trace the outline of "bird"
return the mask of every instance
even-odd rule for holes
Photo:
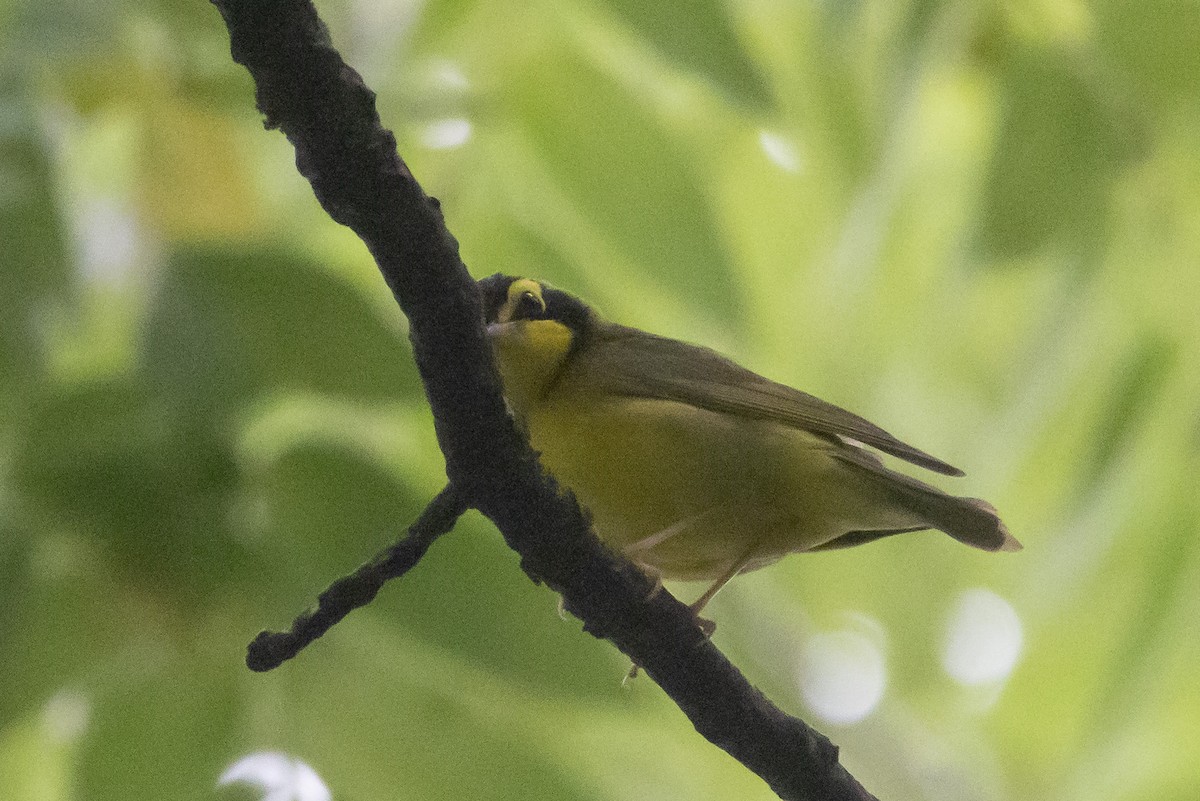
[[[961,476],[963,471],[898,439],[868,420],[809,394],[765,378],[710,349],[611,322],[579,298],[538,280],[498,273],[479,281],[486,328],[510,413],[550,473],[589,511],[596,536],[659,580],[707,581],[708,587],[690,607],[696,615],[735,576],[770,564],[789,554],[841,549],[908,532],[934,528],[969,546],[987,551],[1016,551],[1022,548],[987,501],[953,495],[883,464],[882,453],[944,476]]]

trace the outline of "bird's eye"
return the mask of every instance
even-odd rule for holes
[[[539,319],[544,317],[546,309],[544,300],[533,292],[525,291],[518,297],[514,306],[513,319]]]

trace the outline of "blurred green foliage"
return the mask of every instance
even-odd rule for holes
[[[913,535],[846,552],[792,559],[737,581],[711,605],[719,643],[776,701],[832,734],[849,768],[883,799],[1192,799],[1199,784],[1200,420],[1200,5],[1182,0],[795,3],[790,0],[367,3],[323,3],[337,46],[365,76],[415,173],[440,200],[474,274],[529,273],[580,293],[619,321],[713,345],[769,375],[851,407],[968,471],[960,491],[992,499],[1027,547],[1021,555],[977,555],[934,535]],[[362,246],[320,212],[280,135],[262,132],[247,74],[231,62],[220,16],[204,2],[13,1],[0,9],[0,799],[254,798],[244,787],[217,789],[218,776],[246,753],[277,750],[311,765],[339,799],[770,798],[767,788],[697,736],[647,679],[622,690],[622,657],[556,616],[553,595],[527,581],[488,523],[470,515],[413,572],[291,664],[264,676],[242,667],[244,645],[260,627],[283,627],[321,588],[396,536],[442,484],[441,463],[399,315]],[[979,621],[966,667],[943,658],[971,599],[981,596],[1015,615]],[[1019,624],[1006,649],[991,634]]]

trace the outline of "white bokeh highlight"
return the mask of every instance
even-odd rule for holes
[[[77,206],[75,221],[80,270],[84,278],[91,281],[116,283],[125,278],[132,266],[137,263],[142,237],[134,211],[117,198],[104,196],[84,198]]]
[[[887,682],[887,668],[883,645],[882,628],[873,620],[856,618],[857,627],[815,634],[805,641],[798,669],[798,680],[802,697],[813,713],[829,723],[843,725],[859,722],[871,714],[882,700]]]
[[[431,65],[430,72],[432,80],[444,89],[464,93],[471,87],[469,81],[458,64],[448,60],[437,60]]]
[[[331,801],[331,792],[314,770],[307,764],[284,754],[272,752],[260,752],[245,756],[228,767],[218,780],[218,786],[240,783],[256,786],[264,793],[261,801]]]
[[[470,139],[472,132],[472,127],[469,120],[462,118],[446,118],[429,124],[421,131],[421,141],[428,149],[439,150],[451,149],[463,146]]]
[[[759,133],[759,145],[769,161],[788,172],[794,173],[799,172],[801,165],[801,160],[798,148],[792,141],[780,135],[763,129]]]
[[[53,695],[46,703],[42,710],[42,723],[48,734],[57,742],[72,742],[78,740],[86,731],[90,722],[92,705],[88,697],[79,691],[71,689],[63,689]]]
[[[948,619],[942,658],[942,663],[947,673],[960,684],[972,686],[996,683],[1006,679],[1017,664],[1023,643],[1023,630],[1019,616],[1009,602],[992,591],[980,587],[964,591],[959,597]]]

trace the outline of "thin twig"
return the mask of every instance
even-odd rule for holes
[[[246,661],[248,667],[256,672],[268,671],[297,655],[301,650],[321,636],[353,610],[370,603],[387,580],[402,576],[415,566],[436,539],[451,530],[466,508],[461,496],[448,484],[428,505],[415,522],[409,527],[405,536],[348,575],[338,579],[319,595],[316,608],[298,616],[287,632],[262,631],[248,647]]]

